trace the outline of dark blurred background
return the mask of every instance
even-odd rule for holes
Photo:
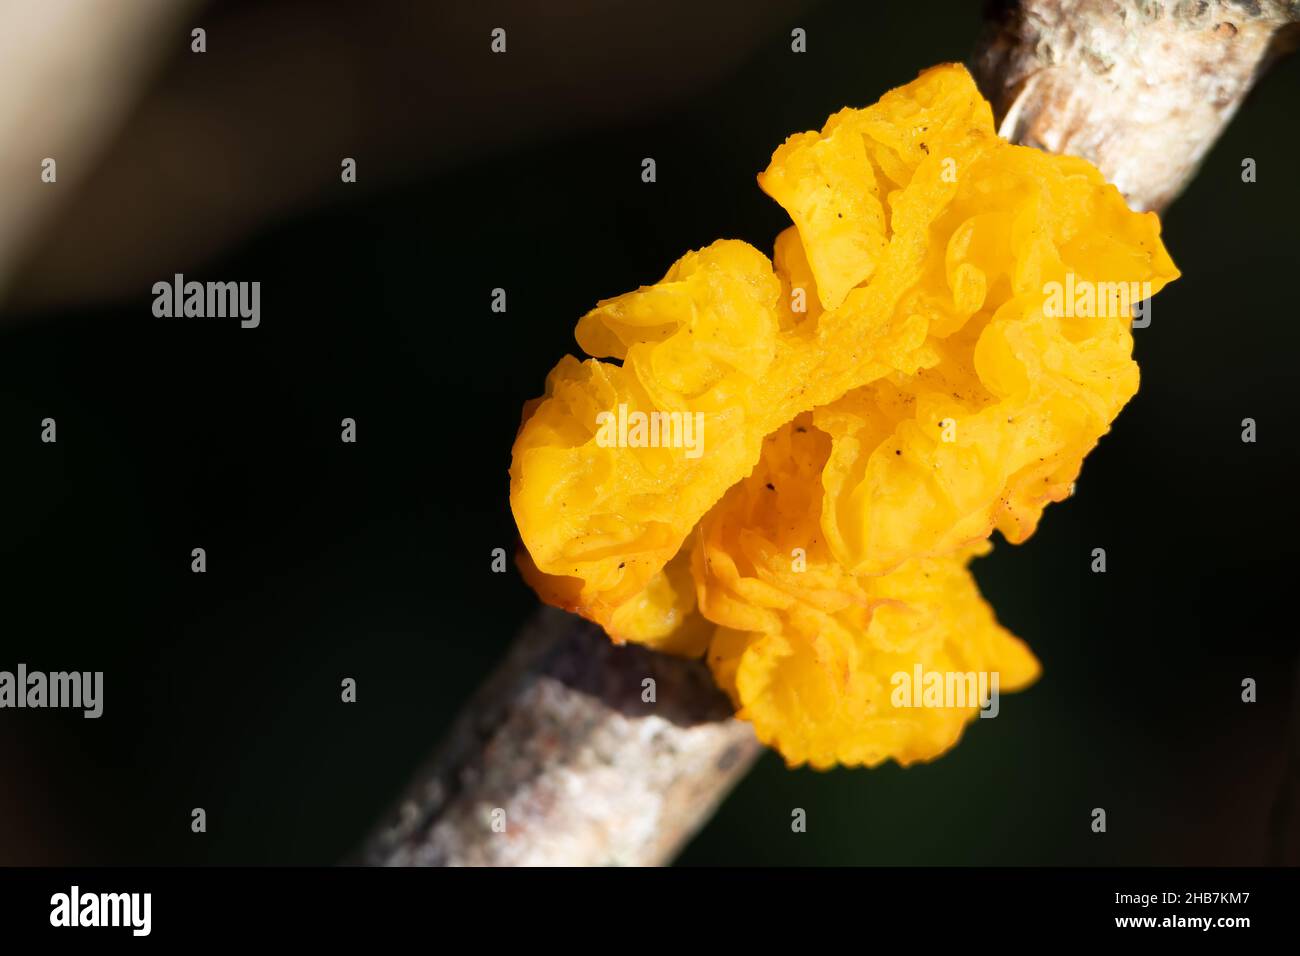
[[[597,300],[658,279],[677,255],[721,237],[741,237],[767,251],[786,218],[753,182],[778,143],[845,105],[864,105],[933,63],[968,57],[982,22],[976,2],[665,3],[202,3],[156,32],[153,65],[97,150],[60,156],[60,205],[30,230],[0,305],[0,668],[104,670],[106,712],[0,711],[0,863],[333,863],[347,854],[393,799],[537,604],[515,573],[491,574],[491,549],[515,547],[506,473],[520,407],[572,343],[573,322]],[[1085,465],[1075,498],[1050,508],[1037,535],[1020,548],[1000,543],[974,570],[1001,620],[1036,650],[1045,675],[933,765],[792,773],[770,752],[680,858],[683,864],[1247,864],[1298,860],[1286,775],[1296,690],[1294,597],[1296,310],[1300,61],[1289,59],[1262,81],[1165,222],[1166,242],[1184,277],[1155,299],[1152,327],[1135,332],[1143,389]],[[150,286],[173,276],[262,282],[262,326],[243,330],[235,320],[155,320]],[[2,146],[35,181],[47,144],[34,134]],[[46,84],[23,92],[31,105],[67,92]],[[339,182],[341,158],[357,158],[359,183]],[[191,27],[208,30],[208,53],[190,53]],[[341,418],[357,419],[358,444],[339,442]],[[207,809],[208,833],[190,833],[190,808]],[[491,55],[489,32],[507,28],[508,53]],[[43,417],[57,418],[58,444],[39,442]],[[358,703],[339,702],[342,678],[358,680]],[[807,809],[808,833],[790,832],[791,808]],[[1107,809],[1108,833],[1090,832],[1091,808]],[[1242,678],[1258,680],[1258,704],[1241,703]],[[508,313],[489,311],[492,288],[507,289]],[[207,549],[208,573],[190,573],[193,547]],[[1108,573],[1090,573],[1092,548],[1106,548]],[[792,28],[807,29],[808,53],[790,52]],[[1244,417],[1258,420],[1258,443],[1240,441]],[[1258,182],[1241,183],[1244,157],[1258,161]],[[658,182],[640,181],[645,156],[656,158]]]

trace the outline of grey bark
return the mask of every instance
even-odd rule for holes
[[[360,854],[359,863],[395,865],[470,865],[659,864],[670,860],[748,768],[760,750],[749,725],[731,718],[731,707],[702,662],[669,657],[634,646],[615,647],[598,627],[561,611],[544,607],[517,640],[512,652],[463,713],[432,760]],[[645,700],[652,685],[654,701]]]
[[[1290,0],[1026,0],[1001,6],[973,58],[973,73],[995,110],[1000,134],[1017,143],[1091,160],[1137,209],[1162,210],[1185,186],[1266,65],[1295,44],[1300,5]]]

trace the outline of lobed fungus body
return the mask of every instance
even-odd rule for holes
[[[577,342],[592,359],[564,358],[548,377],[545,395],[527,405],[513,451],[510,500],[522,538],[521,569],[543,599],[599,622],[613,638],[708,659],[716,678],[763,739],[792,762],[823,766],[931,759],[953,744],[977,706],[902,708],[890,704],[890,678],[909,670],[999,672],[1002,690],[1025,686],[1038,672],[1026,647],[998,625],[966,568],[996,528],[1012,543],[1032,535],[1047,503],[1068,496],[1085,457],[1138,387],[1130,327],[1136,305],[1178,275],[1160,240],[1157,216],[1134,213],[1088,162],[1011,145],[994,134],[991,112],[963,67],[936,66],[868,108],[841,110],[819,131],[793,135],[776,152],[758,184],[787,210],[794,224],[777,237],[772,261],[746,243],[725,239],[681,258],[658,283],[597,304],[577,325]],[[656,441],[603,428],[639,414],[679,440],[683,424],[699,423],[691,442]],[[1058,289],[1090,290],[1089,308],[1062,308]]]

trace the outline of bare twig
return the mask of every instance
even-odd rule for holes
[[[1287,0],[1026,0],[1000,6],[974,58],[974,72],[983,92],[993,103],[1002,135],[1014,142],[1089,159],[1116,185],[1135,209],[1163,209],[1185,186],[1271,57],[1294,41],[1293,25],[1300,15],[1300,4]]]
[[[749,726],[730,717],[730,706],[702,662],[673,658],[633,646],[615,647],[597,626],[546,607],[520,636],[510,656],[467,708],[429,766],[361,854],[364,864],[457,865],[657,864],[670,860],[750,765],[760,749]],[[654,701],[647,701],[647,680],[653,680]]]

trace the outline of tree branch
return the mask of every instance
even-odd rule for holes
[[[1120,189],[1133,208],[1161,210],[1183,189],[1266,65],[1295,44],[1300,5],[1291,0],[1026,0],[997,6],[988,31],[975,54],[973,71],[982,91],[993,104],[1001,135],[1014,142],[1089,159]]]
[[[731,707],[702,661],[687,661],[633,646],[616,647],[597,626],[552,608],[543,608],[520,636],[507,659],[467,707],[429,765],[360,854],[360,863],[397,865],[548,865],[659,864],[669,861],[749,767],[761,750],[749,725],[731,718]],[[654,681],[654,702],[644,701],[646,678]]]

